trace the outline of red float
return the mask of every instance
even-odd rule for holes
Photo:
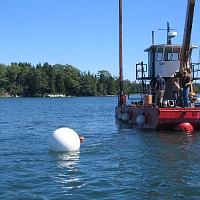
[[[175,130],[179,131],[192,132],[193,132],[194,128],[193,127],[190,123],[186,122],[182,123],[181,123],[175,127]]]

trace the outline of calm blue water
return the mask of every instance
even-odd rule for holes
[[[109,199],[200,199],[200,132],[195,132],[192,134],[187,134],[180,132],[153,131],[116,123],[114,115],[114,110],[117,103],[117,97],[87,97],[83,98],[14,98],[0,99],[0,173],[0,199]],[[71,153],[54,153],[49,151],[48,146],[48,142],[52,133],[60,127],[69,127],[85,138],[85,142],[81,144],[80,151]]]

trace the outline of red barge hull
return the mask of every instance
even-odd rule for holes
[[[166,108],[159,108],[144,106],[124,106],[122,107],[116,107],[115,111],[115,115],[117,119],[121,112],[123,116],[124,113],[128,113],[129,117],[129,122],[138,124],[137,123],[137,117],[141,115],[145,116],[145,125],[149,125],[147,127],[157,130],[187,130],[200,129],[200,108],[191,108],[193,107],[183,108],[179,107],[173,108],[168,107]],[[185,124],[182,126],[180,125]]]

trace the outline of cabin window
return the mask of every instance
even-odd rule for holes
[[[174,61],[178,61],[180,56],[180,48],[173,48],[172,59]]]
[[[166,61],[170,61],[172,56],[172,48],[165,48],[164,59]]]
[[[157,55],[156,60],[161,61],[163,56],[163,48],[158,48],[157,51]]]

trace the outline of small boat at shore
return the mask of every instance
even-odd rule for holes
[[[118,105],[115,109],[115,117],[124,122],[133,123],[157,130],[175,130],[192,131],[200,128],[200,99],[196,96],[191,83],[189,97],[192,106],[186,108],[183,104],[181,96],[179,98],[179,102],[175,102],[172,88],[174,83],[178,78],[180,84],[181,82],[184,71],[188,71],[191,80],[196,80],[200,78],[194,76],[198,69],[199,63],[192,63],[192,51],[198,47],[190,44],[190,41],[192,29],[193,16],[195,4],[195,0],[188,0],[188,4],[186,12],[185,27],[183,39],[183,44],[178,45],[176,44],[172,44],[172,38],[176,36],[176,32],[172,32],[167,21],[167,44],[154,44],[154,32],[152,32],[152,45],[143,51],[148,52],[148,64],[144,64],[143,62],[136,64],[136,79],[142,83],[141,100],[137,102],[130,102],[128,105],[124,100],[124,96],[122,74],[123,69],[122,68],[122,0],[119,0],[119,41],[119,56],[120,54],[119,63],[119,84]],[[158,107],[155,104],[155,92],[154,90],[158,73],[165,79],[166,86],[162,105]]]

